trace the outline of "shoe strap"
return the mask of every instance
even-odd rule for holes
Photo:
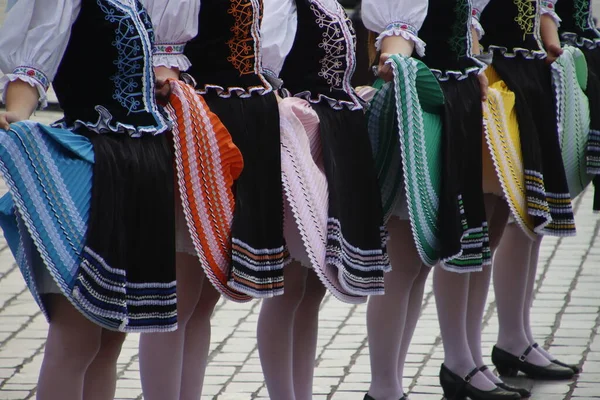
[[[533,347],[535,349],[536,349],[540,346],[539,345],[536,341],[536,343],[534,343],[530,346]]]
[[[484,365],[480,367],[479,370],[479,371],[483,373],[489,369],[487,365]]]
[[[476,367],[476,368],[473,369],[468,375],[463,378],[464,380],[464,382],[469,383],[476,374],[480,372],[480,369]]]
[[[519,359],[521,362],[525,362],[528,355],[533,351],[534,348],[531,344],[525,351],[519,358]]]

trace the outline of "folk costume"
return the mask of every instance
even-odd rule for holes
[[[543,235],[567,236],[575,234],[568,165],[577,167],[578,162],[568,163],[561,142],[561,135],[573,133],[566,118],[580,118],[579,114],[565,115],[565,94],[575,92],[563,90],[565,74],[558,70],[564,67],[570,54],[565,54],[551,66],[546,59],[547,54],[541,41],[541,17],[545,14],[557,21],[556,17],[545,1],[483,1],[475,0],[481,15],[476,14],[485,33],[482,39],[486,52],[494,55],[487,75],[491,85],[502,84],[501,88],[514,94],[514,110],[518,125],[520,146],[524,176],[527,217],[512,212],[517,224],[508,224],[494,261],[494,285],[498,307],[499,331],[497,343],[492,352],[492,360],[501,376],[512,376],[520,370],[535,379],[570,379],[575,372],[570,368],[554,364],[535,343],[531,329],[530,316],[540,243]],[[517,134],[509,132],[507,139],[513,149]],[[513,118],[511,113],[495,112],[498,118]],[[510,107],[497,107],[497,111],[510,111]]]
[[[518,120],[526,190],[527,208],[531,225],[535,233],[562,236],[574,235],[575,231],[572,206],[560,148],[556,103],[551,80],[551,70],[544,60],[546,55],[540,40],[540,17],[542,10],[540,1],[518,0],[506,2],[494,0],[475,0],[474,4],[478,11],[479,21],[485,32],[481,42],[486,53],[493,55],[492,64],[488,77],[491,84],[501,79],[515,95],[515,107]]]
[[[177,247],[179,251],[198,256],[207,275],[218,291],[226,297],[238,301],[246,301],[253,297],[271,297],[283,293],[283,267],[288,260],[288,252],[283,235],[283,202],[277,102],[272,87],[261,70],[261,50],[260,27],[262,16],[262,2],[251,0],[188,0],[175,4],[157,0],[151,1],[154,14],[163,14],[153,20],[160,43],[156,50],[155,65],[176,68],[182,72],[181,78],[195,89],[198,97],[193,101],[201,115],[195,118],[210,130],[209,137],[215,137],[215,147],[231,140],[243,158],[232,165],[232,153],[224,152],[221,145],[219,164],[228,164],[230,168],[214,178],[214,195],[205,194],[202,200],[190,166],[199,169],[215,160],[207,160],[216,152],[200,144],[196,147],[188,142],[194,135],[181,135],[176,147],[182,147],[181,158],[176,151],[182,196],[182,211],[178,219]],[[218,252],[216,262],[211,262],[202,255],[210,244],[200,224],[224,225],[209,237],[214,241],[230,247],[225,253]],[[207,221],[202,221],[207,211],[211,216]],[[222,208],[216,207],[213,199],[217,199]],[[234,200],[234,206],[230,209],[228,200]],[[229,189],[232,195],[224,196]],[[187,118],[182,114],[182,122]]]
[[[52,14],[32,0],[17,2],[10,10],[0,34],[0,68],[4,73],[0,88],[4,91],[8,81],[23,80],[39,90],[41,106],[47,104],[46,91],[52,82],[65,118],[51,126],[26,121],[14,124],[9,131],[0,131],[0,169],[10,191],[1,201],[1,226],[29,288],[42,310],[46,312],[43,293],[63,294],[86,318],[107,329],[129,332],[173,331],[177,326],[176,293],[174,260],[175,248],[173,176],[171,144],[167,138],[168,122],[155,100],[152,61],[154,34],[148,15],[141,4],[134,0],[60,1]]]
[[[362,101],[354,91],[350,82],[356,65],[354,32],[351,22],[338,2],[332,0],[306,1],[289,1],[266,4],[262,30],[263,66],[268,78],[275,82],[280,81],[282,100],[280,104],[282,141],[282,164],[286,202],[293,220],[286,218],[286,226],[291,223],[295,224],[304,242],[304,251],[316,273],[328,289],[343,301],[356,302],[365,301],[364,296],[383,293],[383,272],[390,268],[385,249],[386,234],[383,225],[380,198],[374,171]],[[358,181],[362,190],[355,189]],[[293,240],[288,239],[291,251]]]

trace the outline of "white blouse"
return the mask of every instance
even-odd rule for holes
[[[201,0],[142,0],[151,18],[154,28],[155,33],[154,66],[164,66],[170,68],[177,68],[181,71],[187,70],[191,65],[190,61],[183,53],[185,44],[196,36],[198,32],[198,25]]]
[[[70,37],[71,27],[78,15],[81,5],[81,0],[18,0],[10,9],[0,30],[0,70],[4,75],[0,80],[0,92],[5,103],[6,87],[10,81],[21,80],[38,89],[39,97],[42,108],[47,105],[46,92],[56,73],[67,46]]]
[[[422,40],[418,38],[418,31],[422,26],[427,14],[428,6],[428,0],[363,0],[362,5],[362,16],[363,22],[366,28],[379,34],[376,41],[376,46],[379,51],[382,39],[388,36],[401,36],[407,40],[413,41],[415,45],[415,49],[420,56],[424,56],[425,50],[425,44]]]
[[[275,78],[278,77],[287,56],[291,50],[293,45],[297,29],[297,13],[295,0],[263,0],[263,16],[260,29],[261,35],[261,56],[262,68],[265,74]]]

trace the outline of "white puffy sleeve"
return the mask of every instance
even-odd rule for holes
[[[557,26],[561,26],[560,25],[561,20],[556,12],[555,8],[556,2],[559,0],[542,0],[540,1],[541,7],[541,15],[543,15],[548,14],[555,22]]]
[[[472,0],[472,25],[476,32],[480,41],[484,34],[484,29],[480,23],[480,19],[481,13],[485,7],[486,7],[490,0]]]
[[[81,0],[19,0],[11,6],[0,29],[0,71],[5,75],[0,78],[0,92],[5,103],[6,88],[9,82],[19,80],[26,82],[38,90],[40,103],[42,108],[46,107],[47,101],[46,92],[57,71],[69,41],[72,25],[80,12]]]
[[[295,0],[263,0],[263,7],[264,12],[260,28],[261,38],[261,62],[264,73],[274,78],[278,78],[280,72],[283,66],[285,60],[293,45],[297,28],[297,13]]]
[[[176,68],[182,71],[187,70],[191,65],[190,61],[183,53],[186,43],[195,37],[198,32],[198,25],[201,0],[142,0],[149,14],[153,24],[155,33],[155,44],[153,60],[155,66],[164,66],[170,68]]]
[[[425,52],[425,43],[418,36],[418,32],[422,25],[427,13],[428,5],[428,0],[363,0],[361,10],[363,22],[366,28],[379,34],[376,41],[376,46],[379,51],[382,38],[389,36],[401,36],[406,39],[414,42],[417,53],[422,57]]]

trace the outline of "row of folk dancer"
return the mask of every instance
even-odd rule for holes
[[[0,86],[7,110],[0,114],[0,171],[10,191],[0,201],[0,224],[29,289],[50,323],[37,391],[39,400],[110,400],[115,396],[116,362],[126,333],[141,332],[139,358],[143,395],[146,400],[200,399],[211,334],[210,317],[220,296],[238,302],[262,299],[257,335],[261,364],[271,400],[306,400],[311,398],[320,305],[327,291],[344,303],[367,303],[367,326],[372,379],[364,399],[406,400],[402,379],[408,349],[420,314],[425,282],[431,270],[444,351],[439,380],[447,399],[501,400],[531,396],[527,390],[506,385],[501,378],[522,372],[534,379],[571,379],[580,367],[563,363],[535,343],[530,314],[540,243],[545,235],[575,235],[572,199],[581,193],[600,170],[600,34],[593,24],[590,0],[364,0],[354,25],[336,0],[19,0],[11,2],[0,36]],[[481,323],[493,271],[500,332],[491,357],[499,375],[484,364],[481,349]],[[50,126],[28,120],[37,107],[45,107],[51,83],[65,117]],[[376,76],[365,75],[368,55]]]

